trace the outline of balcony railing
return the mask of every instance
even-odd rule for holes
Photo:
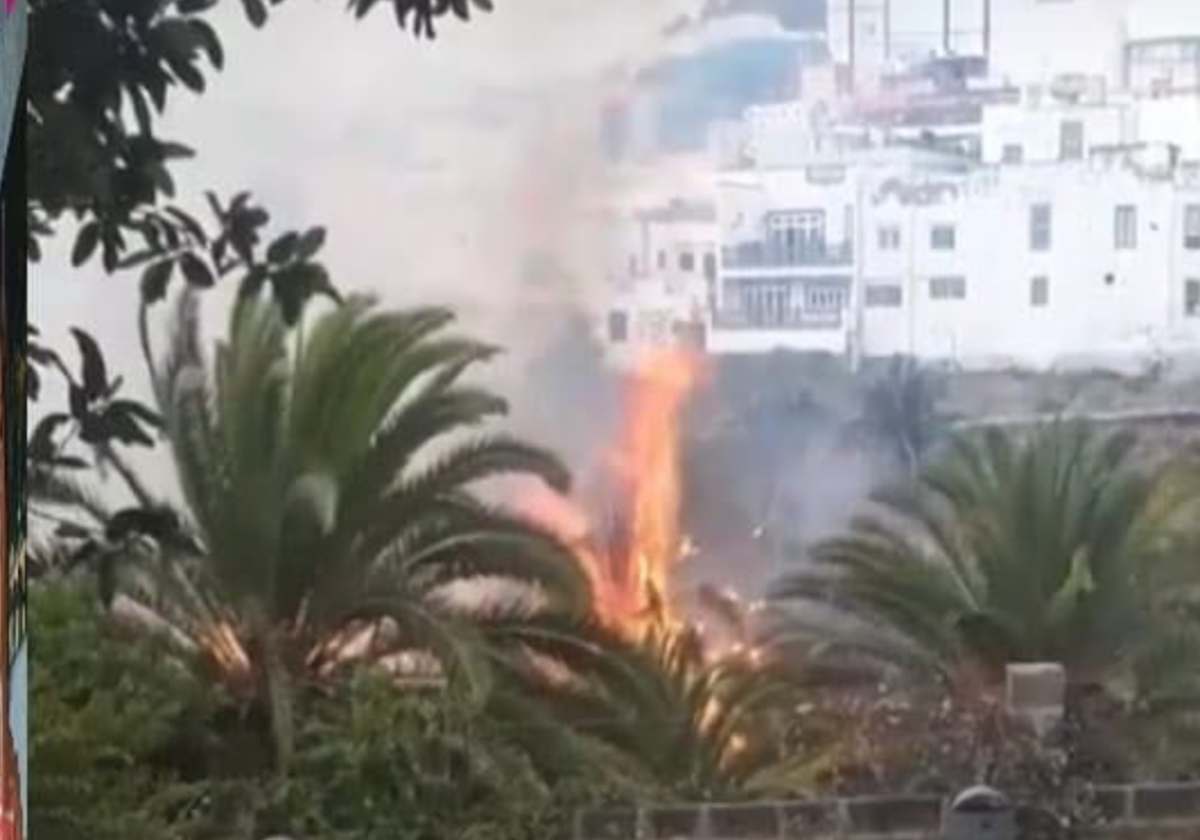
[[[729,309],[719,309],[714,313],[713,320],[714,328],[720,330],[779,330],[783,331],[804,330],[837,330],[842,328],[844,319],[842,311],[806,311],[796,310],[780,313],[749,313],[741,310]]]
[[[848,241],[833,243],[812,242],[788,247],[781,244],[759,241],[722,248],[722,264],[727,269],[743,269],[844,266],[852,264],[854,258],[852,243]]]

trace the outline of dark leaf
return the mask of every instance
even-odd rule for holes
[[[218,0],[178,0],[177,7],[182,14],[196,14],[208,10],[215,6]]]
[[[198,242],[202,244],[207,244],[207,236],[203,228],[195,218],[181,210],[174,207],[167,207],[164,212],[175,220]]]
[[[88,401],[82,388],[77,385],[72,383],[69,388],[68,397],[69,409],[71,417],[82,424],[89,415]]]
[[[141,284],[141,291],[144,302],[148,305],[154,304],[165,297],[166,292],[175,261],[171,259],[167,259],[149,266],[142,275]]]
[[[178,519],[172,511],[166,508],[153,509],[141,508],[126,508],[115,513],[106,524],[105,537],[111,542],[121,542],[133,536],[147,536],[161,543],[174,540],[179,529]]]
[[[86,438],[90,442],[101,442],[93,439],[113,440],[132,446],[152,447],[155,441],[143,428],[137,417],[126,410],[110,407],[103,414],[99,421],[98,428],[87,430]]]
[[[160,144],[160,153],[164,159],[190,159],[195,157],[195,150],[190,147],[183,144],[169,141],[165,141]],[[168,213],[172,209],[168,207]]]
[[[57,525],[55,532],[56,537],[67,540],[78,539],[89,539],[92,535],[90,530],[85,527],[75,523],[67,522],[62,522]]]
[[[135,401],[122,399],[113,401],[108,408],[109,412],[116,411],[125,412],[133,417],[136,421],[157,429],[162,429],[162,419],[159,414],[148,407]]]
[[[196,288],[211,288],[215,283],[215,276],[205,262],[191,252],[184,252],[180,257],[180,267],[188,284]]]
[[[257,27],[261,27],[265,24],[267,16],[267,12],[265,4],[260,0],[242,0],[247,17],[253,26]]]
[[[152,123],[151,111],[146,99],[146,92],[138,87],[130,87],[129,94],[138,127],[141,133],[147,135],[151,133]]]
[[[218,70],[222,69],[224,64],[224,52],[220,41],[216,33],[210,25],[202,21],[191,21],[190,24],[193,29],[200,44],[214,68]]]
[[[299,239],[296,249],[296,260],[302,262],[306,262],[310,260],[318,253],[325,243],[326,235],[325,229],[321,227],[314,227],[305,232]]]
[[[242,282],[238,293],[243,297],[252,297],[257,296],[260,292],[269,275],[267,268],[263,266],[254,266],[247,273]]]
[[[274,264],[281,264],[289,262],[296,253],[300,238],[295,232],[289,232],[276,239],[267,249],[267,260]]]
[[[202,73],[198,70],[189,62],[178,60],[170,62],[171,69],[183,84],[195,93],[202,93],[205,89],[206,85]]]
[[[61,425],[70,421],[70,417],[62,413],[52,413],[44,418],[38,423],[29,439],[27,446],[27,456],[33,462],[50,462],[56,455],[57,447],[54,440],[56,432]]]
[[[90,464],[82,458],[75,456],[61,456],[53,459],[49,464],[56,469],[75,470],[81,470],[90,468]]]
[[[88,261],[94,253],[100,241],[100,226],[98,222],[91,221],[81,227],[76,238],[71,258],[72,266],[79,267]]]
[[[90,401],[102,396],[108,391],[108,377],[102,354],[96,341],[86,332],[78,328],[72,328],[71,331],[79,347],[82,360],[82,386],[85,397]]]

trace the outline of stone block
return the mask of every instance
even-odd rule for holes
[[[579,825],[578,840],[639,840],[639,816],[637,811],[630,809],[617,809],[613,810],[583,812],[580,816]]]
[[[794,802],[783,805],[780,810],[783,826],[783,836],[789,840],[812,840],[816,838],[835,835],[839,827],[838,804],[832,800],[819,802]]]
[[[937,797],[877,797],[850,800],[846,803],[850,834],[885,834],[891,832],[904,832],[927,831],[935,833],[940,830],[942,817],[942,799]]]
[[[1066,676],[1063,666],[1056,663],[1013,663],[1006,668],[1006,706],[1011,713],[1022,715],[1033,713],[1061,712],[1065,704]]]
[[[715,840],[760,840],[764,838],[778,839],[781,830],[779,809],[773,805],[731,805],[729,806],[713,806],[708,810],[709,837]]]
[[[1149,821],[1169,819],[1192,818],[1200,819],[1200,784],[1195,783],[1140,785],[1133,789],[1133,817],[1139,821]],[[1197,836],[1200,837],[1200,826],[1196,826]]]
[[[700,836],[700,819],[702,812],[699,807],[689,807],[667,808],[654,808],[646,812],[645,821],[651,836],[657,840],[692,840]]]

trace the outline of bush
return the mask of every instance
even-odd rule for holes
[[[555,792],[521,749],[498,735],[500,723],[462,712],[441,693],[401,692],[378,676],[359,675],[331,697],[311,703],[301,725],[297,760],[291,777],[275,790],[273,802],[262,812],[262,833],[285,833],[291,836],[351,840],[541,840],[551,835],[560,812]]]
[[[172,668],[155,643],[116,636],[95,603],[94,595],[68,585],[33,588],[29,609],[37,633],[30,676],[29,703],[36,710],[30,721],[31,763],[29,822],[32,836],[48,840],[177,840],[188,807],[202,795],[198,789],[181,781],[180,771],[167,760],[186,753],[180,742],[191,721],[204,720],[208,710],[206,694],[185,670]]]

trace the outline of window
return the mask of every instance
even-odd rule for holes
[[[1022,144],[1005,144],[1002,149],[1002,162],[1006,164],[1019,164],[1023,162],[1024,150]]]
[[[844,289],[838,287],[822,286],[808,286],[805,291],[805,308],[811,312],[839,312],[844,308],[846,295]]]
[[[748,280],[735,283],[727,283],[726,292],[727,300],[731,299],[730,292],[734,292],[732,299],[735,310],[741,314],[749,325],[757,327],[785,327],[789,321],[793,307],[792,284],[786,281],[768,280]]]
[[[1082,122],[1076,121],[1064,121],[1060,126],[1060,160],[1081,160],[1084,156],[1084,126]]]
[[[706,279],[710,281],[715,280],[717,273],[717,266],[715,254],[709,252],[704,255],[703,264],[703,272]]]
[[[1185,315],[1189,317],[1200,317],[1200,279],[1187,279],[1185,282],[1185,299],[1184,303]]]
[[[961,276],[947,276],[945,277],[935,277],[930,279],[930,298],[936,300],[963,300],[966,296],[966,278]]]
[[[638,273],[638,260],[636,255],[629,256],[628,269],[630,276],[636,276]]]
[[[1119,250],[1132,250],[1137,248],[1137,208],[1132,205],[1120,205],[1115,208],[1114,215],[1114,247]]]
[[[661,270],[665,270],[667,266],[667,255],[664,250],[660,250],[657,255],[657,267]]]
[[[882,251],[892,251],[899,250],[901,241],[901,236],[899,228],[894,226],[883,226],[877,229],[877,239],[878,249]]]
[[[611,343],[622,343],[628,340],[628,314],[622,311],[611,311],[608,317],[608,336]]]
[[[1050,204],[1040,203],[1030,207],[1030,217],[1029,246],[1031,251],[1047,251],[1051,248],[1052,236],[1052,209]]]
[[[1033,277],[1030,283],[1030,302],[1031,306],[1039,308],[1047,306],[1049,302],[1049,281],[1047,277],[1043,276]]]
[[[1189,250],[1200,250],[1200,204],[1193,204],[1185,206],[1184,219],[1184,247]]]
[[[785,264],[797,264],[824,253],[826,240],[825,231],[825,213],[819,210],[806,210],[771,214],[768,221],[770,249],[772,253],[772,262],[781,262]]]
[[[955,250],[956,246],[956,227],[952,224],[938,224],[931,227],[930,242],[932,250]]]
[[[894,308],[902,305],[903,299],[901,286],[892,284],[874,284],[866,286],[864,301],[867,308]]]
[[[693,272],[695,268],[695,255],[689,250],[685,250],[680,253],[679,258],[679,269],[683,272]]]

